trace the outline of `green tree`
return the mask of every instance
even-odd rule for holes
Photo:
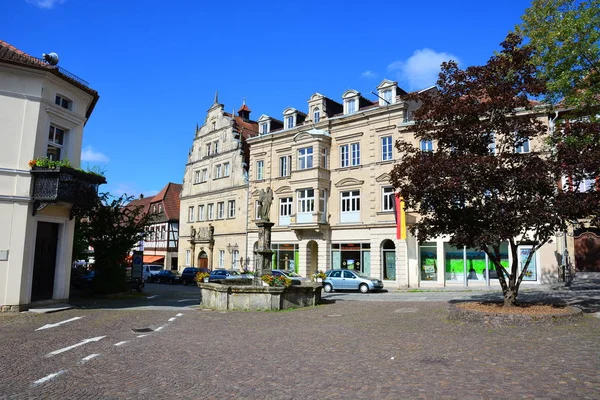
[[[94,250],[96,276],[94,280],[94,287],[97,292],[104,293],[118,292],[126,289],[125,262],[130,250],[145,236],[146,228],[150,223],[154,215],[145,211],[143,206],[133,206],[129,204],[133,198],[125,195],[117,197],[105,193],[100,195],[97,205],[86,211],[79,226],[80,233]]]
[[[600,0],[535,0],[522,17],[522,23],[517,27],[517,31],[529,40],[529,44],[534,50],[532,60],[537,67],[541,78],[547,81],[548,98],[552,104],[564,99],[565,106],[582,108],[598,103],[600,92]]]
[[[408,97],[423,104],[415,113],[414,135],[417,143],[421,140],[435,141],[434,151],[423,151],[408,138],[399,140],[396,146],[402,155],[401,161],[393,168],[391,181],[404,198],[407,210],[418,212],[419,218],[410,230],[421,241],[445,235],[449,236],[451,245],[479,249],[487,254],[497,273],[507,307],[515,306],[520,285],[535,251],[551,239],[556,230],[563,227],[563,220],[557,212],[556,167],[552,159],[532,146],[530,152],[518,152],[514,150],[540,141],[549,130],[541,119],[546,112],[529,99],[544,95],[545,83],[536,77],[536,70],[531,61],[531,50],[528,46],[521,47],[521,38],[511,33],[502,44],[502,51],[494,56],[483,66],[473,66],[463,70],[453,61],[443,64],[437,83],[437,90],[414,94]],[[517,250],[520,244],[532,245],[533,249],[520,272]],[[506,269],[501,263],[500,245],[507,242],[512,256],[512,264]]]

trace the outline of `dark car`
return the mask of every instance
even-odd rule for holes
[[[94,270],[81,274],[73,275],[71,279],[71,283],[74,288],[77,289],[81,289],[86,288],[91,286],[95,277],[95,272]]]
[[[222,280],[239,279],[248,278],[248,276],[240,273],[240,271],[234,270],[217,269],[210,272],[209,278],[209,282],[213,282],[218,280]]]
[[[169,270],[162,270],[157,274],[153,277],[153,281],[157,282],[158,283],[167,283],[172,284],[181,282],[181,275],[177,274],[176,272]]]
[[[188,267],[183,270],[181,275],[181,279],[184,285],[197,283],[196,282],[196,274],[199,272],[203,272],[210,273],[210,270],[207,268],[200,268]]]

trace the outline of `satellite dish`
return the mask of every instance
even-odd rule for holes
[[[42,55],[44,60],[51,65],[57,65],[59,61],[59,55],[53,52],[48,54],[44,53]]]

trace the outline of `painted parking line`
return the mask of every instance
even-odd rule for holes
[[[61,371],[54,373],[48,375],[44,377],[33,382],[33,384],[34,386],[42,384],[53,379],[62,374],[66,372],[67,371],[62,370]]]
[[[128,341],[120,341],[122,342],[115,343],[114,346],[122,346],[124,344],[128,343]]]
[[[38,331],[43,330],[51,328],[57,327],[64,324],[78,320],[84,318],[82,317],[75,317],[70,319],[59,322],[52,324],[47,324],[35,330]]]
[[[153,299],[157,297],[159,297],[159,295],[154,295],[152,296],[148,296],[147,299]]]
[[[83,364],[92,359],[99,356],[101,354],[90,354],[82,359],[79,363],[79,364]]]
[[[196,301],[199,299],[184,299],[180,300],[177,300],[177,302],[185,302]]]
[[[168,321],[168,322],[172,322],[176,320],[176,317],[171,317],[173,318],[169,318]]]
[[[157,332],[163,329],[164,327],[165,326],[161,326],[157,328],[156,327],[155,332]]]
[[[51,357],[58,354],[68,351],[91,342],[96,342],[106,337],[107,336],[98,336],[100,337],[88,338],[90,339],[85,339],[78,343],[61,349],[56,350],[47,354],[46,357]]]
[[[140,338],[148,336],[147,334],[141,334],[143,335],[138,335],[137,338]]]
[[[179,313],[175,315],[177,316],[175,317],[180,317],[184,315],[185,314]]]

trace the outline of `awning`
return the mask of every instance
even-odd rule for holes
[[[143,258],[143,263],[146,264],[150,264],[159,262],[162,263],[164,262],[164,256],[156,256],[144,255]]]

